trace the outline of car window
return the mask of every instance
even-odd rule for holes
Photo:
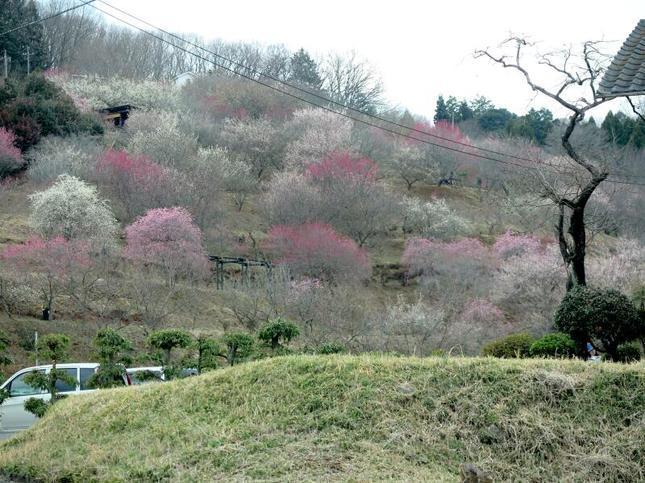
[[[80,391],[94,389],[88,385],[89,381],[92,376],[93,376],[95,372],[95,368],[80,368]]]
[[[59,379],[56,382],[55,387],[58,392],[68,392],[76,390],[76,382],[72,386],[66,382]],[[77,368],[66,368],[64,369],[57,369],[57,371],[66,373],[70,376],[76,381],[78,381],[77,372]]]
[[[11,397],[28,396],[47,393],[45,391],[31,386],[25,382],[25,378],[33,372],[29,372],[20,375],[13,379],[9,385],[8,390]],[[37,372],[43,372],[42,370]]]
[[[163,380],[162,372],[157,370],[144,370],[140,371],[134,371],[129,373],[133,385],[140,385],[149,382],[158,382]]]
[[[90,379],[96,372],[96,369],[92,368],[80,368],[80,390],[88,390],[97,389],[97,387],[92,387],[89,385]],[[127,385],[125,379],[122,374],[114,374],[116,385]]]

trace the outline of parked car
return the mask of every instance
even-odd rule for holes
[[[161,382],[166,380],[166,376],[163,367],[159,366],[154,366],[152,367],[143,367],[127,368],[126,371],[130,379],[132,385],[139,385],[150,382]],[[198,372],[196,368],[184,368],[179,371],[178,377],[181,378],[189,377],[198,375]]]
[[[8,397],[0,406],[0,439],[5,438],[17,432],[28,428],[35,423],[36,417],[24,409],[24,403],[31,397],[50,401],[50,394],[46,391],[41,390],[28,385],[25,381],[26,376],[34,372],[48,373],[51,369],[52,365],[42,365],[22,369],[11,376],[0,386],[0,390],[4,390],[8,393]],[[87,385],[89,380],[99,367],[99,363],[62,363],[57,365],[57,370],[64,371],[76,380],[76,385],[71,385],[60,380],[56,384],[57,391],[62,395],[77,395],[94,390]],[[128,376],[124,373],[123,380],[123,385],[129,385],[130,381]]]
[[[126,372],[130,379],[132,385],[139,385],[151,382],[160,382],[165,381],[165,377],[162,366],[154,366],[152,367],[141,367],[127,368]]]

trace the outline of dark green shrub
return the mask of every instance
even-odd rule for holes
[[[254,344],[254,339],[250,334],[242,332],[235,332],[233,333],[225,334],[222,339],[224,344],[227,348],[226,358],[229,365],[233,365],[241,359],[249,356],[252,352]]]
[[[196,368],[199,375],[206,370],[213,369],[218,367],[218,361],[217,359],[220,355],[221,349],[218,343],[214,340],[205,336],[199,336],[196,342],[197,354]]]
[[[574,355],[576,350],[576,345],[572,338],[568,334],[562,333],[554,333],[546,335],[532,343],[529,350],[529,355],[532,357],[566,357]]]
[[[632,302],[624,294],[612,289],[597,289],[578,285],[568,292],[563,299],[554,316],[554,322],[557,329],[570,335],[576,343],[579,354],[586,355],[585,346],[589,340],[599,340],[610,359],[617,360],[618,356],[618,346],[625,343],[645,336],[645,326]]]
[[[99,134],[103,132],[103,127],[94,116],[81,114],[74,104],[71,98],[60,88],[39,74],[34,74],[21,81],[13,81],[10,86],[0,90],[0,125],[14,132],[16,136],[16,145],[24,151],[37,143],[42,136],[53,135],[65,135],[73,133],[87,132],[91,134]]]
[[[4,331],[0,330],[0,366],[7,365],[12,362],[6,352],[10,344],[10,340],[8,335]]]
[[[330,343],[325,343],[318,347],[317,353],[325,355],[338,354],[346,352],[345,346],[338,342],[328,342]]]
[[[125,365],[132,361],[128,354],[132,349],[131,344],[115,330],[110,327],[99,330],[93,342],[97,353],[100,364],[98,369],[88,382],[90,387],[101,388],[117,387],[123,384],[123,377],[125,374]]]
[[[261,328],[258,334],[258,338],[262,341],[270,345],[271,348],[275,350],[284,345],[288,344],[289,342],[300,334],[299,328],[294,324],[282,318],[278,318],[269,322]]]
[[[533,343],[534,339],[530,334],[524,333],[516,333],[489,343],[484,346],[482,350],[482,355],[503,358],[511,358],[524,357],[528,356],[531,344]]]
[[[620,345],[617,350],[617,357],[616,361],[621,362],[627,363],[634,362],[641,360],[641,351],[639,343],[631,342],[633,343],[624,344]]]
[[[182,365],[172,364],[172,353],[173,349],[182,348],[187,348],[191,346],[193,342],[192,336],[186,331],[179,329],[165,329],[152,333],[147,340],[150,346],[162,352],[161,358],[165,376],[168,380],[177,377],[181,373]]]
[[[50,401],[46,402],[36,398],[30,398],[24,403],[25,410],[31,412],[38,417],[42,417],[49,407],[61,399],[56,388],[56,383],[60,381],[73,386],[77,383],[76,379],[65,372],[57,369],[57,364],[66,360],[68,356],[69,340],[67,336],[60,334],[49,334],[39,339],[37,346],[39,356],[43,359],[51,361],[52,367],[49,373],[34,372],[25,377],[25,382],[33,387],[49,392],[50,396]]]

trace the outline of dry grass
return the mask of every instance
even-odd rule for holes
[[[645,477],[645,365],[588,364],[577,361],[520,360],[509,361],[475,358],[399,358],[373,356],[292,356],[251,363],[168,384],[106,391],[64,401],[35,427],[0,446],[0,471],[17,476],[53,481],[247,481],[366,481],[370,480],[457,481],[461,463],[472,463],[497,481],[642,481]]]

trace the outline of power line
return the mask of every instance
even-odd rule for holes
[[[194,57],[246,79],[305,103],[352,120],[390,133],[426,144],[473,157],[483,159],[524,169],[538,169],[534,166],[528,166],[521,164],[459,149],[412,136],[350,115],[319,104],[256,78],[233,69],[185,48],[94,5],[89,5],[93,8],[112,18]],[[254,71],[249,68],[199,46],[176,35],[168,32],[115,7],[113,7],[102,0],[98,1],[158,30],[211,54],[222,58],[234,64],[242,65],[245,70]],[[324,100],[375,119],[397,125],[407,130],[414,130],[407,126],[396,123],[344,105],[330,100],[323,96],[314,95]],[[499,155],[511,157],[552,168],[557,170],[559,167],[537,160],[510,155],[495,151],[487,150]],[[606,179],[611,183],[645,186],[645,183],[638,183],[621,180]],[[470,144],[457,142],[448,138],[440,138],[447,141],[454,142],[473,149],[486,150]],[[438,136],[419,130],[415,131],[433,137]],[[299,90],[308,94],[312,93],[300,88]],[[292,85],[278,80],[282,84]]]
[[[88,0],[81,4],[66,9],[55,13],[47,17],[41,18],[24,24],[1,33],[0,32],[0,37],[1,37],[10,33],[17,31],[35,24],[41,23],[45,21],[62,15],[66,13],[83,7],[95,1],[96,0]]]
[[[410,127],[402,124],[347,105],[334,100],[330,98],[311,91],[300,86],[245,65],[202,46],[192,41],[185,39],[178,35],[163,29],[151,23],[120,8],[114,6],[104,0],[97,1],[164,34],[169,36],[232,64],[236,65],[244,70],[279,83],[323,101],[379,121],[387,123],[398,127],[434,138],[439,139],[469,148],[519,160],[534,163],[536,160],[520,156],[470,144],[442,136],[423,130],[414,127]],[[645,178],[645,177],[633,176],[640,178]]]
[[[97,0],[101,3],[162,33],[210,54],[227,62],[235,65],[258,76],[264,77],[316,98],[344,109],[352,111],[370,118],[437,139],[486,152],[525,161],[533,162],[533,160],[519,156],[473,145],[413,127],[408,126],[347,105],[287,81],[258,70],[217,53],[198,44],[189,40],[185,39],[178,35],[163,29],[141,18],[129,13],[124,10],[114,6],[103,0]]]

